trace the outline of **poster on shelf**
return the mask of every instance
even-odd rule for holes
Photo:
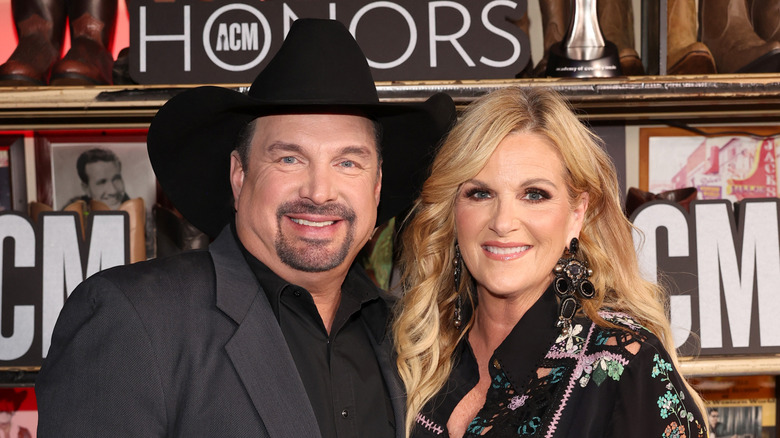
[[[0,134],[0,211],[26,211],[27,207],[27,192],[24,151],[23,137],[19,135],[6,135]]]
[[[12,192],[10,166],[10,148],[6,146],[0,146],[0,211],[5,211],[12,210],[13,207],[12,202]]]
[[[776,316],[780,310],[780,241],[778,229],[779,201],[777,197],[778,170],[777,161],[780,150],[780,126],[733,126],[685,130],[677,128],[640,128],[640,188],[654,193],[694,187],[698,198],[688,206],[658,200],[643,205],[630,216],[636,228],[635,243],[645,279],[663,284],[670,292],[669,308],[675,343],[683,355],[711,355],[780,353],[780,320]]]
[[[280,47],[293,21],[299,18],[329,18],[342,22],[357,40],[377,81],[495,79],[514,78],[529,62],[531,54],[529,36],[518,26],[527,9],[527,0],[455,0],[451,1],[399,0],[378,1],[346,0],[319,2],[308,0],[269,1],[245,0],[188,0],[169,2],[138,0],[129,4],[130,28],[130,76],[140,84],[216,83],[251,83]]]
[[[35,393],[33,387],[0,387],[0,431],[2,431],[2,436],[10,438],[35,438],[37,434],[38,413]]]
[[[780,156],[780,135],[762,137],[744,134],[719,135],[711,137],[697,136],[649,136],[647,147],[648,151],[648,191],[655,193],[694,186],[699,192],[698,199],[726,199],[736,202],[751,198],[778,197],[778,170],[777,161]]]
[[[38,205],[43,204],[55,211],[81,211],[85,216],[94,210],[127,211],[135,230],[144,234],[142,250],[138,249],[130,256],[133,262],[155,257],[155,241],[153,208],[157,201],[157,190],[156,179],[148,158],[145,131],[98,131],[39,132],[35,137],[37,161]]]
[[[775,438],[777,428],[776,419],[776,377],[771,375],[746,375],[744,376],[731,376],[695,377],[690,379],[691,385],[697,390],[704,400],[707,407],[706,419],[710,428],[710,436],[717,438],[733,437],[746,438]]]

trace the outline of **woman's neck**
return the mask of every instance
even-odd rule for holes
[[[481,350],[491,353],[501,344],[518,322],[543,294],[544,290],[534,293],[529,293],[509,298],[496,296],[478,288],[479,304],[475,310],[474,323],[470,331],[469,340],[473,348],[477,343]]]

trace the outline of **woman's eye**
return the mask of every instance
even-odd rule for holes
[[[525,197],[529,200],[535,202],[541,201],[549,198],[549,196],[546,192],[539,190],[537,190],[533,189],[535,190],[530,190],[527,192]]]
[[[490,192],[482,189],[477,188],[473,188],[466,191],[466,196],[467,198],[478,199],[489,199],[491,196]]]

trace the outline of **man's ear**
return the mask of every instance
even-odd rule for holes
[[[85,194],[89,194],[89,190],[88,192],[89,187],[88,184],[82,181],[81,184],[82,190],[83,190]]]
[[[244,175],[245,175],[241,159],[237,151],[233,151],[231,154],[230,171],[230,180],[234,202],[234,208],[238,209],[238,202],[244,179]]]
[[[382,177],[381,163],[380,166],[378,173],[377,181],[375,187],[375,199],[378,206],[379,204],[380,200]]]

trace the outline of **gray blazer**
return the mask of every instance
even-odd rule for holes
[[[314,413],[282,333],[265,295],[242,255],[231,232],[227,227],[208,249],[102,271],[82,283],[67,300],[55,327],[50,350],[36,381],[39,414],[38,437],[122,436],[309,437],[320,437]],[[395,369],[389,335],[378,341],[367,327],[393,404],[397,438],[403,437],[404,401],[403,390]]]

